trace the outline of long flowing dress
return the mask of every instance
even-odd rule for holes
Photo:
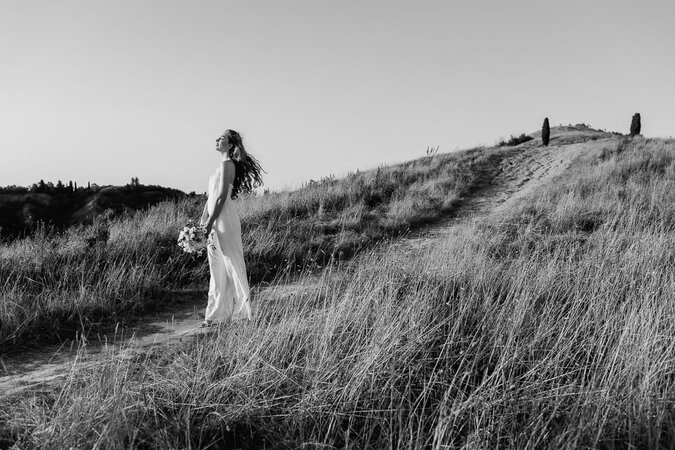
[[[231,198],[232,185],[230,183],[225,203],[214,223],[212,234],[212,244],[208,245],[208,259],[210,271],[210,280],[205,320],[216,322],[245,319],[251,319],[250,294],[245,265],[243,251],[240,220],[234,202]],[[214,174],[210,175],[207,206],[209,214],[213,214],[218,193],[221,184],[222,170],[220,165]]]

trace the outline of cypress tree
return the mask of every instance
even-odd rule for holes
[[[542,142],[544,146],[548,146],[550,139],[550,132],[549,119],[547,118],[546,117],[543,123],[541,137],[542,135]]]
[[[630,129],[630,137],[633,137],[640,134],[641,128],[641,120],[640,113],[635,113],[632,118]]]

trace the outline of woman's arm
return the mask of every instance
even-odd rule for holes
[[[208,199],[207,199],[201,216],[199,222],[200,225],[204,225],[207,223],[208,217]]]
[[[215,203],[213,214],[208,219],[206,226],[207,235],[211,230],[216,219],[219,215],[227,199],[229,191],[229,184],[233,183],[235,175],[235,165],[233,161],[229,160],[223,160],[221,170],[222,172],[221,181]]]

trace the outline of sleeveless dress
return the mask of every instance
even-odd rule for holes
[[[208,245],[208,260],[210,271],[210,280],[205,320],[215,322],[223,322],[231,320],[251,319],[250,294],[244,259],[241,232],[241,226],[234,202],[231,198],[232,184],[229,184],[226,201],[219,215],[214,222],[211,234],[212,243]],[[207,206],[209,215],[213,214],[222,176],[222,170],[220,165],[215,173],[209,177],[208,197]]]

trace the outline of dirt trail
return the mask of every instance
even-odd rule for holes
[[[166,345],[195,338],[209,330],[197,328],[204,314],[205,300],[202,295],[185,293],[183,302],[171,312],[154,314],[146,317],[137,325],[73,342],[66,346],[51,346],[38,351],[31,351],[9,358],[0,358],[0,398],[17,393],[29,388],[34,388],[70,373],[73,365],[83,366],[96,364],[106,357],[129,357],[146,351],[151,347]],[[447,237],[453,226],[498,212],[565,171],[576,157],[587,147],[587,143],[543,148],[529,145],[514,148],[494,167],[483,175],[476,189],[469,195],[461,199],[453,215],[389,244],[394,247],[405,246],[411,249],[422,250],[435,241]],[[279,298],[289,295],[302,286],[297,284],[277,285],[254,293],[254,297],[259,296]]]
[[[516,148],[501,160],[499,164],[483,176],[484,180],[474,192],[459,201],[459,205],[452,215],[425,228],[412,233],[405,239],[392,245],[423,250],[439,239],[447,238],[452,232],[452,227],[473,221],[505,211],[516,202],[560,175],[568,169],[570,165],[584,150],[589,148],[588,143],[552,147],[524,146]]]

